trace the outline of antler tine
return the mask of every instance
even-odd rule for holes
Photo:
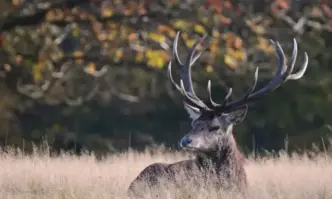
[[[168,65],[168,74],[167,72],[168,76],[168,77],[173,85],[175,86],[178,91],[182,92],[182,90],[180,86],[175,82],[172,76],[172,70],[171,72],[172,63],[171,62],[173,61],[170,61]]]
[[[191,60],[190,65],[192,66],[197,60],[201,55],[204,50],[209,46],[209,45],[208,41],[196,55],[195,57],[191,58]],[[203,42],[207,37],[207,35],[205,35],[201,38],[199,43]],[[194,53],[192,53],[192,56],[190,57],[192,57]]]
[[[234,101],[227,103],[224,102],[223,105],[215,107],[215,111],[220,111],[231,110],[240,106],[246,105],[249,102],[260,97],[270,91],[275,89],[288,80],[296,80],[302,77],[306,71],[309,59],[307,53],[305,53],[305,59],[300,70],[296,73],[292,74],[295,64],[297,56],[298,49],[297,48],[297,43],[295,39],[293,39],[293,50],[292,55],[290,60],[291,64],[289,69],[287,70],[285,55],[283,50],[279,43],[280,42],[274,42],[272,39],[271,42],[276,49],[276,53],[279,60],[277,67],[276,74],[269,83],[258,91],[254,92],[257,83],[258,77],[258,68],[256,68],[254,82],[244,97]]]
[[[287,80],[295,80],[299,79],[303,76],[306,71],[308,64],[309,59],[307,54],[305,51],[304,55],[305,53],[305,59],[302,65],[300,70],[297,73],[291,74],[285,79]]]
[[[256,85],[257,85],[258,77],[259,68],[257,66],[254,74],[254,80],[252,85],[248,90],[246,94],[244,95],[243,100],[248,100],[252,94],[255,89]]]
[[[209,97],[209,101],[210,105],[214,108],[222,105],[220,104],[218,104],[213,101],[211,91],[211,80],[208,81],[207,89]]]
[[[283,78],[284,82],[288,81],[289,80],[296,80],[302,77],[304,74],[306,70],[308,63],[308,56],[306,52],[304,53],[305,55],[305,59],[302,65],[300,70],[296,73],[292,74],[296,61],[298,49],[297,47],[297,43],[295,38],[293,38],[293,50],[292,55],[290,61],[291,62],[290,69],[286,72],[284,73]],[[282,84],[278,85],[279,86]]]
[[[257,85],[258,77],[259,68],[257,66],[254,75],[254,81],[252,85],[248,90],[244,96],[240,99],[235,102],[240,103],[244,101],[249,99],[252,93],[255,89],[256,85]],[[221,111],[225,109],[228,105],[227,103],[232,93],[232,88],[230,88],[228,93],[225,98],[223,103],[221,106],[217,106],[213,107],[218,111]]]
[[[305,60],[299,72],[292,74],[290,73],[293,71],[296,60],[297,54],[297,43],[295,39],[293,39],[293,51],[291,59],[291,65],[290,70],[286,73],[287,67],[287,66],[284,52],[278,41],[277,43],[276,41],[276,46],[275,44],[277,56],[279,60],[279,63],[277,67],[277,71],[275,77],[270,81],[268,85],[264,87],[260,90],[254,93],[250,96],[250,98],[257,97],[269,91],[274,89],[278,86],[279,86],[286,81],[280,81],[283,80],[289,80],[294,78],[294,80],[301,78],[306,70],[308,63],[308,57],[306,52],[305,55]],[[277,84],[280,83],[280,85]]]
[[[178,31],[174,39],[173,44],[173,58],[175,58],[175,64],[177,68],[177,72],[178,70],[180,73],[181,79],[185,80],[184,81],[184,83],[185,91],[186,91],[190,93],[191,97],[197,98],[196,94],[194,92],[191,79],[191,68],[189,64],[192,56],[191,54],[193,53],[193,48],[197,46],[197,40],[196,42],[191,49],[189,49],[188,55],[185,63],[183,64],[180,59],[178,53],[178,42],[180,34],[180,31]],[[173,84],[181,93],[181,89],[179,85],[177,85],[172,77],[171,70],[171,61],[168,66],[169,77],[170,77]]]
[[[293,48],[292,55],[290,61],[291,62],[290,67],[288,71],[284,73],[284,79],[285,77],[284,81],[286,81],[288,76],[291,75],[291,74],[293,71],[296,61],[298,50],[297,45],[297,43],[294,37],[293,39]]]
[[[228,93],[224,99],[222,106],[225,106],[231,96],[232,92],[232,88],[230,88],[228,92]]]
[[[183,81],[181,78],[180,82],[181,88],[181,94],[184,96],[186,100],[192,103],[202,109],[210,110],[202,101],[198,99],[199,100],[194,99],[188,95],[188,94],[185,90]]]
[[[172,55],[173,53],[173,58],[175,57],[176,64],[179,65],[183,66],[183,64],[180,59],[178,55],[178,46],[177,48],[178,40],[180,35],[180,31],[178,31],[174,39],[173,44],[173,51]]]
[[[173,42],[173,57],[175,60],[177,68],[177,70],[180,74],[181,80],[181,85],[178,85],[174,80],[172,76],[172,70],[171,72],[172,63],[171,61],[169,62],[168,67],[168,76],[173,85],[177,88],[186,99],[186,100],[191,102],[197,106],[204,109],[208,109],[208,108],[203,102],[203,101],[198,98],[194,91],[192,83],[191,74],[191,67],[200,56],[203,50],[207,48],[208,45],[206,43],[203,47],[202,50],[195,55],[197,48],[197,47],[206,37],[206,35],[203,37],[197,40],[188,51],[188,53],[184,63],[182,63],[179,57],[177,48],[179,36],[180,36],[180,31],[178,31]]]
[[[192,66],[198,58],[200,56],[194,56],[195,60],[193,60],[193,57],[196,51],[197,46],[204,40],[206,36],[203,37],[203,38],[196,40],[196,41],[189,50],[184,64],[179,66],[178,66],[181,78],[182,80],[183,78],[185,88],[187,92],[195,98],[198,99],[198,98],[194,91],[192,83],[191,74],[191,68]],[[200,52],[199,55],[201,54]],[[178,58],[178,55],[177,56]]]
[[[277,71],[275,75],[272,79],[266,86],[259,90],[254,93],[250,94],[247,98],[244,98],[247,100],[252,99],[266,93],[271,90],[282,80],[283,76],[283,71],[284,73],[287,69],[286,61],[284,52],[282,48],[278,42],[273,43],[275,44],[277,55],[279,62],[277,66]],[[257,81],[258,77],[258,70],[256,70],[257,74],[255,74],[255,81]],[[234,101],[234,105],[236,104]]]

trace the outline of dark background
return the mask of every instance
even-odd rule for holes
[[[201,97],[207,96],[206,90],[207,80],[212,79],[212,92],[215,99],[221,102],[229,87],[233,87],[234,97],[239,97],[244,93],[252,81],[255,67],[260,66],[260,84],[265,84],[273,76],[277,61],[274,49],[269,42],[270,38],[279,41],[287,55],[291,54],[292,38],[296,38],[299,45],[298,59],[295,70],[299,69],[306,51],[309,56],[309,66],[303,78],[297,81],[290,81],[256,103],[251,105],[246,119],[235,130],[235,136],[241,148],[245,153],[286,149],[290,151],[296,150],[311,149],[314,142],[319,149],[329,146],[329,138],[332,132],[331,106],[332,92],[332,5],[327,1],[293,0],[240,0],[236,1],[216,0],[198,1],[181,0],[144,0],[138,1],[108,0],[1,0],[0,5],[1,23],[0,42],[0,145],[5,146],[14,146],[22,148],[29,153],[34,145],[47,144],[58,150],[62,148],[66,150],[79,146],[100,153],[121,151],[130,147],[141,150],[148,146],[156,146],[162,143],[177,149],[178,140],[190,129],[190,121],[183,107],[180,95],[169,83],[166,74],[166,67],[171,57],[172,42],[176,32],[180,30],[182,38],[179,45],[179,54],[184,55],[187,46],[192,45],[195,40],[205,33],[212,37],[210,45],[193,69],[193,77],[195,88]]]

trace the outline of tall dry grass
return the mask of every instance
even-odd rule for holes
[[[0,199],[12,198],[22,198],[73,199],[77,198],[82,199],[88,198],[101,199],[105,198],[110,199],[122,199],[126,198],[126,190],[129,184],[144,167],[154,162],[173,162],[187,158],[187,155],[176,153],[167,153],[163,151],[156,152],[152,156],[149,152],[143,153],[132,152],[110,156],[101,161],[96,160],[93,155],[84,155],[81,157],[77,157],[69,155],[63,155],[59,157],[51,157],[46,154],[35,153],[34,155],[26,156],[21,154],[5,153],[0,153]],[[277,198],[314,199],[332,198],[332,158],[328,158],[323,155],[319,156],[314,160],[310,160],[304,156],[297,156],[290,158],[284,155],[278,158],[270,158],[258,160],[248,159],[246,166],[246,170],[248,175],[249,187],[246,198],[265,199]],[[156,192],[151,192],[150,198],[161,198],[192,199],[196,198],[202,199],[207,198],[211,199],[218,198],[242,198],[242,196],[234,192],[224,192],[213,187],[207,184],[203,184],[199,186],[193,185],[188,182],[183,182],[183,187],[163,187]]]

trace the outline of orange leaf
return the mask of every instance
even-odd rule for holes
[[[217,46],[216,42],[211,42],[210,46],[209,46],[211,53],[215,54],[217,51],[218,50],[218,46]]]
[[[83,59],[75,59],[75,63],[78,64],[82,64],[83,63]]]
[[[115,58],[117,58],[118,59],[123,57],[123,50],[121,49],[117,49],[115,53]]]
[[[230,68],[234,68],[233,69],[237,67],[237,63],[236,59],[231,56],[227,54],[224,56],[224,60],[225,64],[227,64]]]
[[[241,39],[237,37],[236,39],[235,37],[234,46],[237,50],[238,49],[242,48],[243,43],[242,40],[243,39]]]
[[[79,58],[79,57],[83,57],[83,52],[81,51],[76,51],[72,54],[74,54],[74,57]]]
[[[284,0],[279,0],[278,3],[279,7],[283,8],[284,9],[289,8],[289,6],[288,2],[287,2]]]
[[[223,15],[222,15],[220,19],[220,21],[222,24],[229,25],[232,21],[230,18],[226,17]]]
[[[102,16],[105,17],[110,17],[114,14],[112,10],[109,8],[104,8],[102,11]]]
[[[213,72],[213,67],[210,65],[209,64],[206,68],[206,70],[208,73]]]
[[[165,25],[159,25],[158,27],[158,31],[163,32],[167,31],[168,29],[169,28]]]
[[[225,1],[224,4],[225,7],[228,8],[232,8],[232,5],[230,1]]]
[[[146,9],[145,8],[143,3],[140,3],[138,6],[138,10],[139,14],[143,15],[147,13]]]
[[[222,7],[224,6],[221,5],[221,1],[219,0],[209,0],[210,6],[216,10],[216,12],[221,13],[222,11]]]
[[[91,62],[88,64],[88,70],[87,68],[88,73],[93,74],[91,73],[95,73],[96,69],[96,67],[95,63]]]
[[[136,55],[135,60],[137,62],[142,62],[144,59],[144,53],[140,51],[138,51]]]
[[[21,55],[17,55],[16,58],[16,60],[15,60],[17,64],[21,64],[21,63],[23,59]]]
[[[136,33],[132,33],[128,35],[128,40],[136,40],[137,38],[137,34]]]

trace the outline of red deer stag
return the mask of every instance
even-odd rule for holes
[[[305,73],[308,63],[308,57],[306,52],[304,62],[300,70],[296,73],[292,74],[296,60],[297,54],[297,42],[293,38],[293,51],[290,60],[290,67],[287,66],[285,55],[282,48],[278,42],[270,41],[276,49],[276,53],[279,59],[276,73],[272,80],[262,88],[258,90],[255,89],[258,77],[258,68],[256,69],[253,84],[243,97],[233,101],[229,100],[232,93],[231,87],[222,104],[218,104],[213,101],[211,95],[211,81],[209,81],[207,86],[208,98],[205,102],[198,98],[194,91],[191,76],[191,67],[200,56],[203,50],[209,45],[205,44],[200,52],[196,52],[197,46],[205,40],[206,36],[196,41],[189,50],[184,63],[178,57],[177,46],[180,32],[178,32],[174,40],[173,47],[173,58],[181,78],[180,85],[174,82],[171,72],[171,60],[168,66],[168,75],[171,82],[180,92],[184,98],[184,106],[192,120],[192,130],[180,140],[180,147],[184,149],[192,151],[197,155],[196,159],[180,161],[172,164],[156,163],[145,168],[131,184],[128,190],[128,194],[132,196],[138,194],[134,188],[140,182],[148,183],[149,186],[157,184],[162,177],[166,177],[173,182],[181,169],[189,177],[197,174],[196,170],[209,180],[210,177],[217,177],[217,186],[232,185],[239,188],[246,187],[247,181],[246,173],[244,169],[244,158],[238,149],[232,132],[233,126],[242,122],[246,115],[248,107],[248,103],[260,98],[265,94],[275,89],[282,84],[289,80],[296,80],[301,78]]]

